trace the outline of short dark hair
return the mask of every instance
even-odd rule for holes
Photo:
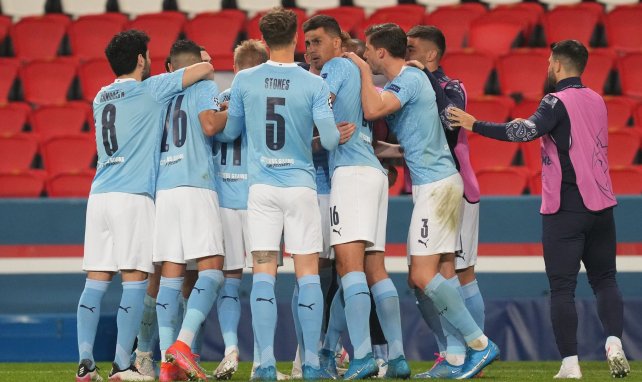
[[[403,29],[396,24],[392,23],[373,25],[367,28],[365,32],[366,37],[368,37],[372,46],[376,48],[381,48],[386,49],[391,56],[397,58],[405,58],[407,42],[407,38]]]
[[[179,55],[191,55],[195,57],[200,63],[201,59],[201,47],[193,41],[185,39],[181,39],[174,42],[174,43],[170,49],[170,58],[174,61]],[[172,65],[174,65],[173,61]]]
[[[446,51],[446,42],[445,37],[443,33],[440,29],[435,26],[429,25],[416,25],[409,30],[406,37],[416,38],[434,43],[436,45],[439,52],[439,57],[443,57]]]
[[[313,30],[320,28],[323,28],[325,32],[335,37],[342,37],[342,32],[340,27],[336,19],[330,16],[321,14],[312,17],[303,23],[303,29],[304,33]]]
[[[272,49],[285,47],[292,42],[297,31],[297,16],[293,11],[285,9],[281,7],[275,7],[266,13],[259,21],[259,28],[267,45]]]
[[[116,34],[111,40],[105,50],[105,54],[115,75],[118,77],[123,75],[132,73],[136,69],[139,54],[146,58],[146,54],[148,50],[149,37],[144,32],[137,30],[128,30]]]
[[[552,55],[556,60],[564,61],[563,65],[569,65],[580,74],[583,73],[587,63],[589,54],[587,48],[580,42],[576,40],[565,40],[551,44]]]

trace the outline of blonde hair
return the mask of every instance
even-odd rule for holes
[[[234,64],[237,70],[241,70],[253,67],[262,64],[268,60],[268,53],[264,44],[260,40],[250,39],[241,42],[234,50]]]

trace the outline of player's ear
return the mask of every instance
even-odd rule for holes
[[[145,66],[146,59],[145,58],[142,54],[139,54],[137,58],[137,67],[139,67],[144,68]]]

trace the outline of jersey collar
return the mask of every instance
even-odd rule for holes
[[[299,66],[295,63],[283,63],[275,62],[271,60],[269,60],[265,63],[272,66],[283,67],[297,67]]]
[[[128,78],[118,79],[119,78],[115,79],[114,83],[121,83],[131,81],[137,81],[133,78]]]

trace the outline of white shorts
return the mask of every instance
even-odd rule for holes
[[[184,265],[187,261],[205,257],[224,254],[223,236],[218,199],[216,192],[208,189],[192,187],[178,187],[173,189],[156,191],[156,222],[154,232],[154,262],[160,262],[167,261]]]
[[[225,255],[223,270],[237,270],[252,266],[252,258],[250,253],[249,234],[247,226],[247,210],[239,210],[235,209],[221,208],[220,210],[223,228]]]
[[[414,206],[408,236],[408,255],[415,256],[431,255],[457,252],[461,220],[461,213],[463,193],[463,182],[459,173],[432,183],[412,187]]]
[[[84,271],[98,271],[115,272],[121,270],[137,270],[150,273],[155,272],[152,260],[154,217],[155,213],[154,202],[150,197],[145,195],[115,192],[90,194],[87,204],[83,265]]]
[[[380,170],[367,166],[346,166],[335,169],[332,178],[330,204],[330,208],[327,212],[331,225],[331,245],[335,245],[357,241],[366,241],[366,251],[385,251],[386,230],[388,201],[388,177]]]
[[[458,250],[456,254],[455,262],[457,270],[462,270],[475,265],[477,261],[478,247],[479,223],[479,202],[475,203],[469,203],[464,197],[462,200],[462,217],[460,233],[459,237]]]
[[[317,198],[319,206],[321,217],[321,223],[323,239],[323,250],[319,253],[319,257],[326,259],[334,260],[335,256],[334,251],[330,244],[330,237],[331,233],[329,205],[330,205],[330,194],[318,194]]]
[[[322,252],[322,237],[321,220],[316,191],[306,187],[278,187],[262,184],[255,184],[250,187],[248,199],[248,226],[250,235],[251,251],[280,251],[281,235],[283,233],[286,252],[295,255],[314,254]]]

